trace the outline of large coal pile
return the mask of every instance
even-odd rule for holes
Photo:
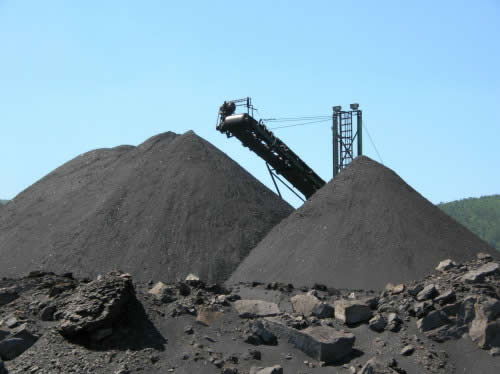
[[[72,272],[79,276],[93,276],[98,273],[119,269],[133,274],[135,278],[142,280],[158,279],[169,281],[184,277],[192,272],[209,281],[224,280],[269,230],[291,212],[292,208],[215,147],[192,132],[181,135],[168,132],[154,137],[136,147],[128,146],[95,150],[79,156],[60,167],[20,194],[4,208],[0,218],[0,271],[1,276],[19,276],[36,269],[44,269],[56,272]]]
[[[469,259],[480,251],[498,255],[494,250],[464,227],[445,214],[408,185],[391,170],[366,157],[359,157],[335,179],[325,186],[300,208],[273,229],[240,265],[231,277],[229,283],[241,281],[288,282],[298,285],[310,285],[317,282],[335,287],[374,289],[383,287],[388,283],[405,282],[425,276],[442,258],[451,258],[457,261]]]

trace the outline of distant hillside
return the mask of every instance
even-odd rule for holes
[[[10,200],[4,200],[0,199],[0,204],[8,204],[6,203]]]
[[[461,223],[496,249],[500,250],[500,195],[494,195],[477,198],[469,198],[446,203],[437,204],[441,209],[456,220]]]

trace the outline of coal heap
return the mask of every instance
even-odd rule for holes
[[[389,282],[398,283],[420,278],[431,272],[441,259],[446,258],[462,261],[472,258],[477,252],[487,252],[497,256],[496,251],[419,194],[391,170],[367,157],[358,157],[332,181],[326,185],[301,207],[278,225],[268,234],[239,266],[227,283],[234,283],[239,281],[288,282],[298,286],[320,283],[339,288],[354,288],[375,289],[383,287]]]
[[[218,149],[192,132],[181,135],[168,132],[152,137],[137,147],[129,146],[95,150],[81,155],[61,166],[21,193],[4,208],[0,218],[0,275],[5,276],[20,276],[37,269],[59,273],[72,272],[77,276],[91,276],[117,268],[130,273],[137,279],[145,281],[152,279],[174,281],[193,272],[208,282],[225,280],[238,264],[271,228],[291,213],[293,209]]]

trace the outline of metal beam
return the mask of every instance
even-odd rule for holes
[[[338,116],[337,112],[334,112],[332,122],[333,147],[333,178],[335,178],[339,169],[339,159],[338,138]]]
[[[276,189],[277,193],[278,194],[281,199],[282,197],[282,196],[278,186],[274,177],[274,174],[271,168],[267,162],[266,161],[266,165],[269,172],[272,180]]]
[[[360,156],[363,154],[362,143],[362,112],[363,111],[359,110],[357,112],[357,149],[357,155]]]

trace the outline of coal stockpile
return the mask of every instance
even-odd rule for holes
[[[332,181],[327,184],[300,208],[274,228],[239,266],[230,279],[229,284],[241,281],[288,282],[297,285],[325,284],[332,287],[345,288],[379,289],[389,283],[405,282],[422,277],[429,273],[442,258],[449,258],[460,261],[472,258],[477,252],[488,252],[498,257],[498,254],[484,242],[432,204],[407,184],[393,171],[366,157],[358,157]]]
[[[225,280],[237,265],[271,228],[291,213],[293,209],[218,149],[192,132],[181,135],[168,132],[151,138],[137,147],[129,146],[95,150],[79,156],[63,165],[21,193],[4,208],[0,218],[0,275],[5,276],[19,276],[38,269],[59,273],[72,272],[77,276],[90,276],[116,269],[131,273],[135,278],[145,281],[152,279],[174,281],[192,272],[208,282]]]

